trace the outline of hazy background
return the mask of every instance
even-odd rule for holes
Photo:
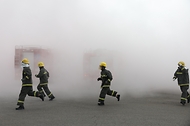
[[[17,97],[22,83],[14,80],[14,49],[15,45],[37,45],[50,47],[54,53],[54,59],[53,72],[51,74],[54,78],[50,79],[50,88],[55,95],[63,95],[63,97],[72,98],[88,96],[93,96],[97,97],[99,93],[100,82],[97,82],[95,77],[93,81],[86,81],[81,79],[83,66],[82,63],[83,53],[89,50],[102,49],[112,50],[120,52],[123,61],[118,61],[118,66],[119,72],[114,74],[120,75],[120,78],[113,78],[112,88],[123,94],[129,94],[134,96],[153,95],[155,91],[161,91],[180,92],[176,82],[172,81],[173,74],[177,67],[177,63],[181,60],[185,62],[188,68],[190,65],[190,46],[190,1],[188,0],[125,0],[97,0],[93,1],[85,0],[43,0],[37,1],[21,0],[17,1],[11,0],[0,0],[0,41],[1,45],[0,54],[0,77],[1,83],[0,94],[7,95],[10,93]],[[34,83],[34,89],[36,89],[37,83]],[[96,64],[98,69],[99,62]]]

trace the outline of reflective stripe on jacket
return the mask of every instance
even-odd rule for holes
[[[178,85],[181,86],[185,86],[189,85],[189,76],[188,69],[185,67],[179,68],[181,67],[179,67],[174,74],[174,77],[176,77],[178,82]]]

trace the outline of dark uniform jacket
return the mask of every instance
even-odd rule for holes
[[[101,77],[102,83],[101,87],[110,87],[111,82],[113,78],[111,72],[109,70],[103,69],[101,72]]]
[[[38,78],[40,78],[40,84],[43,84],[48,83],[49,73],[44,67],[40,67],[40,70],[38,75],[35,76]]]
[[[22,86],[32,86],[32,73],[30,67],[23,67],[22,77],[21,81],[22,79]]]
[[[184,86],[189,85],[189,78],[188,69],[185,67],[181,67],[183,68],[178,67],[178,68],[174,74],[174,77],[177,78],[178,82],[179,87],[180,86]]]

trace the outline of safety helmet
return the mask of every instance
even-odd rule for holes
[[[29,60],[26,58],[25,57],[22,61],[22,63],[27,64],[29,64]]]
[[[181,61],[177,64],[180,66],[185,66],[185,63],[182,61]]]
[[[43,62],[39,62],[38,65],[38,67],[44,67],[44,63]]]
[[[101,62],[99,66],[102,67],[106,67],[108,65],[104,62]]]

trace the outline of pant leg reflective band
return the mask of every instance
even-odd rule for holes
[[[188,100],[185,98],[181,97],[181,100]]]
[[[114,91],[112,91],[112,97],[114,95]]]
[[[22,86],[32,86],[32,84],[22,84]]]
[[[105,87],[110,87],[110,85],[103,85],[102,88]]]
[[[22,101],[18,100],[19,103],[24,103],[24,101]]]
[[[100,98],[98,99],[104,101],[106,99],[102,98]]]
[[[44,86],[42,85],[47,85],[49,83],[42,83],[39,85]]]
[[[53,94],[51,93],[47,96],[51,96]]]
[[[179,86],[188,86],[190,84],[179,84]]]
[[[35,90],[34,95],[36,98],[36,93],[37,93]]]

